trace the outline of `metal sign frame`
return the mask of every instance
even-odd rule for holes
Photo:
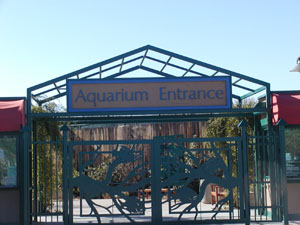
[[[143,111],[151,112],[152,111],[179,110],[224,109],[230,109],[232,106],[231,81],[231,77],[225,76],[206,78],[201,77],[191,78],[161,78],[133,79],[103,80],[96,79],[82,80],[67,80],[67,112],[101,112],[112,113],[122,111],[134,112]],[[123,88],[124,84],[131,85],[137,85],[141,87],[147,95],[147,99],[142,99],[145,101],[151,100],[157,103],[162,99],[152,99],[158,90],[158,89],[153,90],[155,85],[163,85],[176,84],[177,88],[185,88],[187,82],[190,86],[191,83],[201,85],[203,89],[199,91],[206,91],[203,86],[216,82],[223,82],[225,83],[223,91],[225,104],[214,103],[214,100],[207,100],[208,103],[204,104],[199,103],[203,99],[200,99],[191,106],[185,106],[182,104],[191,100],[188,99],[184,101],[169,103],[165,101],[159,106],[147,106],[140,107],[141,103],[136,103],[134,107],[127,106],[124,102],[124,96],[120,100],[117,107],[100,107],[93,106],[87,107],[75,108],[73,104],[73,85],[88,85],[101,86],[97,91],[106,86],[110,86],[117,87],[118,91],[117,94],[127,94],[127,89]],[[89,102],[96,105],[97,97],[95,92],[90,92],[85,97],[82,91],[80,97]],[[214,90],[207,90],[203,97],[207,99],[208,92]],[[173,96],[176,97],[189,97],[184,95],[182,90],[181,93],[182,96]],[[89,94],[94,94],[92,99],[88,100]],[[119,107],[123,103],[126,107]],[[144,86],[148,84],[148,89]],[[99,94],[102,92],[97,92],[97,96]],[[115,94],[112,92],[106,92],[108,93]],[[107,87],[108,91],[111,87]],[[77,100],[79,93],[78,95],[75,100]]]

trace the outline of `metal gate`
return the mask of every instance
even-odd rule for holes
[[[243,207],[244,203],[244,195],[242,178],[241,155],[241,143],[240,138],[200,139],[188,139],[174,137],[158,137],[153,140],[123,141],[91,141],[69,142],[68,167],[68,188],[69,208],[65,216],[70,224],[95,222],[100,223],[153,223],[157,224],[184,221],[204,222],[211,221],[244,221]],[[74,154],[78,154],[78,165],[79,172],[76,176],[73,172],[77,165],[74,165]],[[212,187],[219,193],[207,202],[204,201],[204,197],[211,197]],[[85,152],[81,150],[91,148],[95,150]],[[73,195],[77,191],[77,196]]]
[[[207,138],[185,138],[177,136],[156,137],[152,140],[68,141],[68,127],[63,126],[63,139],[58,141],[33,141],[34,156],[33,165],[33,205],[31,214],[33,222],[64,222],[64,224],[84,224],[97,223],[124,224],[128,223],[177,224],[240,223],[281,221],[286,214],[283,176],[284,172],[283,165],[284,144],[282,136],[278,135],[252,136],[247,136],[245,126],[241,127],[241,137]],[[50,176],[50,181],[46,182],[48,176]],[[44,160],[39,159],[44,156]]]

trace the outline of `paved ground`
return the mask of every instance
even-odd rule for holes
[[[251,225],[270,225],[268,224],[273,225],[282,225],[285,223],[278,223],[265,222],[263,223],[251,223]],[[63,225],[63,223],[61,222],[56,222],[50,223],[41,222],[34,224],[37,225]],[[289,225],[300,225],[300,221],[291,221],[290,220]],[[245,225],[243,224],[238,224],[234,223],[236,224],[208,224],[211,225]],[[202,223],[201,225],[203,225]]]
[[[99,199],[94,202],[102,206],[97,208],[98,212],[102,215],[106,215],[106,217],[101,217],[101,224],[128,223],[129,221],[126,217],[122,216],[112,217],[108,212],[108,210],[115,215],[120,213],[116,206],[112,206],[112,200],[108,199]],[[97,224],[97,219],[94,217],[80,217],[80,200],[73,200],[73,218],[74,224],[78,223]],[[214,214],[214,212],[211,212],[213,205],[209,204],[200,203],[198,206],[201,211],[207,211],[204,213],[197,215],[197,220],[211,220],[211,218]],[[144,215],[139,215],[131,217],[135,222],[144,223],[151,222],[151,207],[150,203],[145,204],[146,210]],[[174,214],[170,213],[168,203],[169,202],[163,203],[162,214],[164,221],[177,221],[179,214]],[[58,217],[43,217],[37,225],[63,225],[62,220],[62,216]],[[217,214],[217,220],[229,220],[230,213],[226,209]],[[81,209],[83,214],[87,215],[91,212],[90,208],[86,202],[82,200],[82,205]],[[266,224],[277,225],[284,223],[272,222],[262,222],[252,223],[251,221],[251,225],[268,225]],[[196,213],[189,214],[182,217],[182,220],[194,220],[195,214]],[[234,210],[231,214],[232,218],[238,218],[239,214],[238,210]],[[300,225],[300,221],[290,221],[289,224],[292,225]],[[175,211],[181,212],[183,208],[179,208]],[[271,218],[265,217],[264,220],[267,220]],[[253,212],[250,213],[254,216],[256,214]],[[240,225],[236,223],[235,223],[235,225]]]

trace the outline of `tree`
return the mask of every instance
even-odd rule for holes
[[[240,116],[241,117],[217,117],[210,119],[207,123],[207,127],[205,131],[205,136],[214,138],[215,137],[236,137],[241,136],[241,128],[238,127],[238,124],[243,120],[247,121],[249,125],[247,128],[247,135],[253,135],[254,131],[254,122],[253,118]],[[214,144],[216,148],[231,148],[231,156],[232,176],[237,177],[238,173],[238,154],[236,145],[230,145],[230,143],[226,142],[215,141]],[[248,157],[249,179],[251,179],[253,173],[252,169],[253,161],[253,152],[251,147],[252,145],[252,139],[249,139],[248,152]],[[246,102],[241,106],[236,104],[232,107],[236,108],[238,107],[247,108],[253,108],[256,103],[252,100]],[[221,151],[220,154],[226,164],[228,165],[229,156],[228,155],[228,151]],[[235,189],[234,194],[234,202],[236,203],[238,198],[237,197],[237,192]],[[219,175],[222,176],[222,171],[220,171]],[[207,143],[209,149],[210,147],[210,143]]]
[[[45,117],[38,117],[35,121],[35,129],[36,131],[35,136],[37,144],[34,146],[36,150],[36,155],[32,156],[37,160],[32,160],[36,162],[36,170],[34,173],[36,177],[37,181],[37,186],[38,194],[37,198],[39,203],[40,208],[39,210],[43,212],[47,212],[51,205],[53,196],[53,192],[61,192],[62,174],[61,168],[62,154],[62,144],[54,144],[53,140],[54,141],[61,139],[61,133],[59,129],[61,124],[57,121],[53,119]],[[49,103],[42,106],[32,106],[32,113],[54,113],[58,111],[61,107],[53,103]]]

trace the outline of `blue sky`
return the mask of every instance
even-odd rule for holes
[[[122,0],[116,1],[86,0],[25,0],[0,0],[0,97],[13,96],[26,96],[26,88],[104,60],[148,44],[161,48],[271,83],[271,90],[293,90],[300,89],[300,73],[292,73],[288,71],[296,65],[296,59],[300,54],[300,31],[299,27],[300,15],[300,0],[253,0],[249,1],[235,0],[180,0]]]

